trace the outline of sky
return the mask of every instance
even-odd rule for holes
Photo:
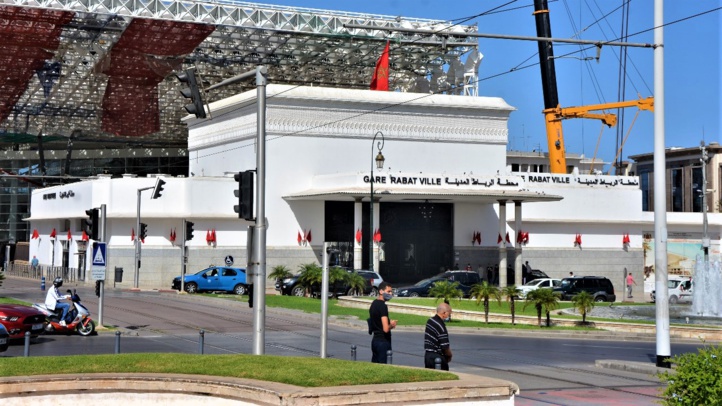
[[[664,85],[665,147],[696,147],[702,142],[720,142],[721,104],[720,58],[722,10],[713,11],[696,17],[692,16],[722,7],[722,0],[666,0],[664,7]],[[502,98],[516,109],[510,116],[508,149],[522,151],[547,150],[543,113],[543,94],[536,42],[479,38],[479,49],[484,56],[479,71],[479,95]],[[526,36],[536,36],[532,0],[378,0],[364,1],[314,0],[271,0],[260,3],[309,8],[455,21],[482,14],[463,24],[478,24],[478,33]],[[571,38],[578,32],[581,39],[611,41],[620,37],[622,25],[622,4],[629,1],[628,43],[654,43],[654,0],[649,0],[549,0],[552,37]],[[621,47],[602,47],[599,61],[581,59],[596,56],[595,50],[579,53],[580,45],[554,44],[554,51],[559,101],[562,107],[569,107],[614,102],[620,99],[619,71]],[[654,122],[652,113],[627,107],[624,112],[622,131],[603,126],[599,120],[575,119],[564,121],[564,139],[567,152],[593,157],[599,140],[597,157],[612,163],[617,153],[616,140],[626,138],[621,157],[653,152]],[[654,96],[654,51],[650,48],[628,48],[627,71],[623,101]]]

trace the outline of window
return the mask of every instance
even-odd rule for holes
[[[643,172],[639,174],[640,180],[640,186],[642,193],[642,211],[650,211],[649,199],[650,201],[650,184],[649,180],[650,176],[650,172],[646,171],[648,172]]]
[[[520,168],[520,166],[517,162],[517,164],[512,163],[511,166],[511,171],[514,172],[519,172]]]
[[[224,269],[222,275],[223,276],[236,276],[237,274],[235,270],[231,269]]]
[[[692,167],[692,178],[690,195],[692,196],[692,212],[702,212],[704,208],[703,206],[704,202],[704,193],[705,185],[703,184],[702,167]]]
[[[681,168],[675,168],[671,170],[671,186],[672,208],[672,212],[680,212],[684,211],[684,199],[683,174]]]

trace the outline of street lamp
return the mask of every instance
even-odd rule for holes
[[[373,238],[374,230],[374,217],[373,213],[374,195],[374,163],[375,161],[376,168],[380,170],[383,169],[385,159],[381,151],[382,151],[384,144],[384,134],[379,130],[374,136],[372,142],[372,158],[374,151],[373,151],[377,136],[381,135],[381,139],[377,145],[378,153],[374,159],[372,159],[370,185],[370,225],[369,234],[370,246],[369,259],[370,257],[369,266],[369,270],[373,272],[374,270]]]

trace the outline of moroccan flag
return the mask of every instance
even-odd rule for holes
[[[57,234],[56,230],[57,229],[53,228],[49,236],[51,238],[56,238]]]
[[[135,241],[135,237],[134,228],[132,228],[131,231],[131,241]]]
[[[312,240],[311,232],[310,228],[306,234],[305,239],[305,240],[310,244]]]
[[[388,91],[389,89],[388,76],[389,78],[389,42],[387,41],[385,48],[381,56],[377,62],[370,86],[370,90]]]
[[[176,236],[174,230],[171,230],[170,233],[170,240],[173,244],[175,242],[176,238]]]
[[[362,232],[361,232],[360,228],[358,228],[356,234],[356,239],[357,243],[361,243],[362,236]]]
[[[215,229],[212,229],[211,234],[212,241],[213,243],[217,243],[216,234],[216,233]]]
[[[32,235],[31,239],[39,239],[39,233],[37,229],[34,229]]]
[[[300,231],[298,231],[297,234],[297,241],[299,245],[300,245],[303,240],[302,237],[300,233]]]
[[[210,230],[211,229],[207,230],[206,241],[209,246],[212,241],[212,236]]]
[[[498,244],[502,242],[502,239],[501,234],[498,234],[498,238],[497,243]]]
[[[85,231],[84,229],[82,232],[81,240],[84,241],[88,241],[89,239],[89,237]]]
[[[510,239],[509,234],[507,231],[505,238],[506,243],[510,243]]]
[[[68,241],[72,240],[72,237],[71,232],[72,231],[68,230],[67,237]]]

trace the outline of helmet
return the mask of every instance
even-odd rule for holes
[[[61,287],[63,283],[63,279],[60,277],[54,278],[53,285],[57,288]]]

